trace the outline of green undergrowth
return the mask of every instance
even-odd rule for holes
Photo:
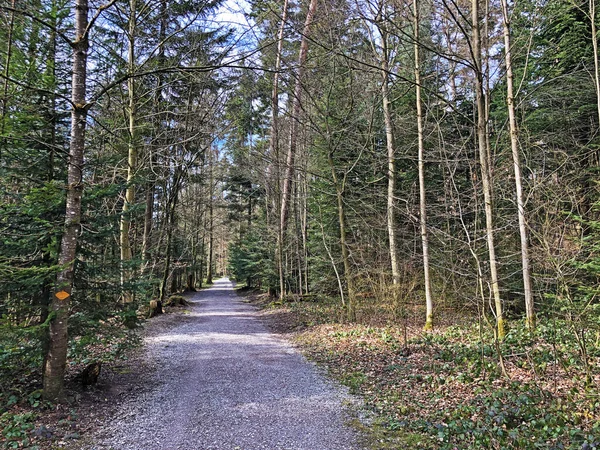
[[[26,327],[14,325],[5,320],[0,323],[0,448],[37,448],[31,433],[38,419],[53,408],[51,404],[42,400],[42,368],[44,344],[43,339],[48,327],[43,325]],[[139,346],[139,338],[137,334],[128,330],[124,323],[127,319],[121,314],[105,318],[76,313],[70,319],[70,337],[68,353],[68,377],[72,378],[89,363],[99,361],[107,363],[127,357],[127,350]]]
[[[503,342],[497,342],[488,326],[472,317],[471,325],[441,327],[430,333],[424,333],[417,324],[389,325],[392,320],[372,319],[364,310],[360,323],[349,324],[340,322],[340,307],[331,301],[298,302],[283,305],[269,304],[271,310],[283,309],[293,316],[294,324],[303,324],[304,330],[296,334],[296,340],[310,358],[322,365],[353,392],[363,397],[367,408],[376,413],[377,421],[368,427],[371,448],[512,449],[585,449],[600,448],[600,397],[598,393],[600,348],[597,336],[590,331],[584,332],[587,338],[585,352],[580,348],[582,333],[576,334],[570,324],[563,321],[545,321],[534,334],[514,323]]]

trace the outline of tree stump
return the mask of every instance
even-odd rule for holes
[[[101,370],[102,362],[94,362],[85,367],[78,377],[84,386],[88,386],[96,384],[98,380]]]
[[[161,301],[157,300],[151,300],[149,304],[149,309],[148,318],[151,318],[161,314],[163,314],[162,303]]]

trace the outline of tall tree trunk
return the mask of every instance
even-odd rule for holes
[[[308,43],[311,27],[316,9],[318,0],[310,0],[309,6],[303,29],[298,61],[298,67],[292,102],[291,115],[290,135],[283,183],[280,216],[278,245],[278,252],[280,264],[280,296],[282,299],[285,295],[285,275],[283,272],[283,248],[289,207],[289,203],[296,151],[298,135],[299,120],[301,109],[301,102],[303,86],[302,82],[308,50]]]
[[[279,162],[279,143],[278,139],[279,133],[279,88],[280,72],[282,63],[283,41],[285,26],[287,20],[288,4],[288,0],[284,0],[280,26],[278,31],[277,44],[277,49],[271,96],[271,123],[270,132],[269,153],[270,157],[274,159],[278,166]],[[268,170],[272,169],[269,165]]]
[[[301,239],[302,230],[301,229],[301,214],[300,210],[301,206],[300,201],[300,177],[298,173],[296,173],[296,178],[294,194],[296,200],[294,203],[294,227],[296,236],[295,243],[295,253],[297,266],[296,269],[298,280],[296,288],[296,293],[302,296],[303,292],[303,277],[302,262]]]
[[[283,48],[283,39],[288,8],[288,0],[284,0],[281,23],[278,33],[277,51],[272,93],[271,97],[272,115],[271,120],[270,155],[276,162],[275,166],[277,170],[275,175],[277,180],[276,192],[273,196],[273,205],[275,210],[280,207],[279,172],[279,164],[280,160],[279,149],[279,73],[281,69],[281,63]],[[280,222],[277,222],[277,253],[276,258],[278,267],[280,283],[280,292],[283,292],[284,282],[283,254],[282,243],[283,237]]]
[[[120,225],[121,286],[124,303],[129,303],[133,301],[133,296],[131,290],[124,288],[131,275],[131,268],[127,266],[131,265],[132,253],[130,238],[129,234],[131,222],[129,211],[135,200],[135,191],[134,178],[137,165],[138,153],[136,132],[136,86],[134,74],[136,69],[135,56],[135,41],[137,14],[137,4],[136,0],[130,0],[128,32],[128,70],[129,78],[127,82],[128,86],[128,131],[129,135],[128,144],[128,149],[127,184],[123,204]]]
[[[49,326],[49,343],[44,365],[44,397],[49,400],[64,400],[64,376],[67,358],[68,336],[68,323],[70,302],[73,286],[74,267],[81,216],[81,203],[83,188],[82,172],[84,160],[86,123],[88,105],[86,103],[87,53],[89,45],[88,34],[88,0],[76,0],[74,5],[75,27],[75,39],[73,49],[72,99],[70,151],[67,170],[68,178],[65,217],[64,227],[58,261],[61,271],[57,274],[56,291],[50,306],[51,312],[54,316]]]
[[[486,224],[486,237],[489,257],[491,290],[494,301],[496,318],[497,333],[498,339],[503,339],[505,333],[502,302],[499,289],[497,263],[495,251],[491,181],[490,160],[487,149],[487,132],[484,81],[482,66],[482,61],[480,27],[479,0],[472,0],[472,21],[473,25],[472,36],[472,45],[475,79],[477,118],[477,134],[482,186],[484,197],[484,208]]]
[[[179,180],[174,185],[174,190],[171,198],[167,205],[168,209],[167,215],[166,234],[166,248],[164,257],[165,259],[165,264],[159,289],[159,299],[161,302],[165,299],[167,292],[167,285],[171,267],[173,234],[175,229],[175,215],[178,198]],[[177,175],[175,178],[178,179]]]
[[[527,224],[526,220],[522,182],[522,176],[518,140],[518,130],[517,126],[514,102],[514,80],[512,64],[510,21],[507,0],[501,0],[501,4],[503,13],[503,29],[504,37],[507,90],[507,105],[509,118],[510,138],[515,177],[515,182],[521,249],[522,273],[523,277],[524,293],[526,312],[526,321],[528,328],[533,329],[535,326],[535,315],[533,294],[531,278]],[[598,73],[597,57],[596,60],[596,77]],[[599,104],[599,119],[600,117],[600,102]],[[594,4],[594,0],[590,1]]]
[[[10,68],[12,57],[12,52],[15,14],[12,10],[10,14],[8,35],[7,38],[7,47],[4,73],[4,77],[2,101],[2,106],[0,128],[0,136],[4,136],[6,129],[6,119],[8,108],[8,92],[9,84]],[[11,8],[15,9],[15,0],[11,0]],[[0,146],[0,161],[2,156],[2,146]],[[3,142],[7,142],[5,138]]]
[[[142,246],[142,254],[145,261],[145,266],[151,260],[150,241],[152,229],[154,210],[154,191],[155,187],[153,182],[146,183],[145,203],[144,224],[144,228]]]
[[[600,65],[598,51],[597,30],[595,21],[596,17],[596,0],[589,0],[589,14],[591,25],[591,35],[593,48],[594,58],[594,77],[595,87],[597,98],[597,110],[598,114],[599,126],[600,128]]]
[[[144,230],[142,246],[142,252],[146,266],[151,260],[151,244],[154,212],[155,190],[155,181],[151,180],[146,185],[144,225]],[[159,67],[164,67],[165,63],[165,47],[167,23],[167,0],[161,0],[160,7],[160,18],[158,34],[159,34],[159,46],[157,58]],[[155,121],[154,125],[156,131],[161,129],[161,107],[163,84],[163,74],[159,72],[157,75],[157,81],[156,90],[154,96],[154,106]],[[149,158],[151,170],[155,160],[155,154],[153,153]]]
[[[354,285],[354,281],[351,268],[349,247],[347,240],[347,224],[344,203],[344,194],[346,181],[346,177],[340,182],[336,173],[333,157],[330,151],[328,157],[332,178],[336,191],[336,195],[338,218],[339,234],[342,257],[342,261],[344,268],[344,279],[346,283],[347,294],[347,301],[346,305],[347,313],[347,320],[351,322],[356,321],[356,294]]]
[[[344,275],[348,294],[347,299],[347,317],[348,321],[352,322],[356,320],[356,295],[353,276],[351,268],[349,250],[347,241],[346,218],[344,206],[343,192],[339,188],[336,192],[338,215],[338,220],[340,232],[340,241],[344,271]]]
[[[308,236],[308,182],[305,169],[302,179],[303,204],[302,211],[302,245],[303,251],[304,269],[304,273],[305,291],[307,295],[309,292],[309,269]]]
[[[420,227],[422,246],[424,279],[426,303],[426,320],[424,330],[431,330],[433,327],[433,301],[431,289],[428,236],[426,198],[424,160],[424,142],[423,119],[421,92],[420,53],[419,41],[420,37],[419,28],[420,17],[418,0],[413,0],[413,8],[414,48],[415,68],[414,66],[415,78],[416,102],[418,141],[418,169],[420,209]]]
[[[382,56],[381,60],[382,78],[381,90],[382,94],[382,102],[385,126],[388,168],[387,172],[388,178],[387,205],[387,226],[389,245],[389,250],[393,282],[396,290],[400,282],[399,264],[397,252],[395,211],[396,207],[395,196],[396,175],[395,164],[395,150],[394,143],[393,124],[391,115],[389,95],[389,63],[388,38],[387,33],[380,24],[378,26],[382,41]],[[396,291],[393,295],[397,295]]]
[[[207,279],[207,284],[212,284],[213,280],[213,270],[214,240],[214,193],[213,189],[214,179],[214,161],[213,150],[209,150],[209,196],[209,227],[208,231],[209,235],[208,240],[208,248]]]
[[[186,280],[186,291],[195,291],[195,276],[196,272],[197,250],[197,242],[196,235],[190,231],[191,245],[191,263],[186,272],[187,275]]]

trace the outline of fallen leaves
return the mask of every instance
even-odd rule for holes
[[[330,304],[298,303],[272,308],[264,315],[277,331],[295,330],[294,340],[307,356],[326,368],[331,374],[363,397],[368,408],[376,412],[388,429],[420,436],[420,448],[478,448],[487,447],[510,448],[528,448],[572,445],[579,449],[583,443],[593,442],[600,422],[600,403],[588,399],[583,376],[571,376],[578,368],[576,351],[564,345],[559,356],[555,344],[542,334],[534,339],[516,334],[497,346],[488,332],[481,332],[472,326],[443,326],[431,333],[423,333],[419,326],[397,326],[381,319],[354,324],[340,323]],[[508,377],[503,376],[499,361],[498,349],[501,353]],[[594,381],[599,380],[598,365],[594,364]],[[382,443],[372,448],[391,448]]]

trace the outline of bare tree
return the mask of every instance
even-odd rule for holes
[[[505,334],[502,304],[499,287],[494,231],[490,162],[490,156],[488,152],[488,133],[486,119],[486,107],[484,77],[482,58],[480,27],[480,17],[479,0],[472,0],[472,37],[471,44],[473,60],[473,67],[475,74],[476,103],[477,113],[477,137],[482,187],[484,198],[484,207],[486,226],[486,239],[487,243],[490,269],[490,278],[491,290],[494,302],[498,338],[502,339]]]
[[[510,138],[515,178],[515,183],[521,250],[521,256],[527,326],[532,329],[535,327],[535,316],[529,253],[529,243],[522,183],[522,176],[519,150],[518,133],[515,110],[514,100],[514,78],[513,73],[511,40],[510,21],[507,0],[501,0],[501,4],[503,15],[503,27],[506,71],[507,93],[507,106],[509,118],[509,124]]]
[[[419,25],[420,21],[419,4],[418,0],[413,0],[413,22],[414,44],[414,66],[417,121],[418,157],[419,196],[420,212],[420,228],[423,257],[423,264],[426,304],[426,320],[424,330],[431,330],[433,327],[433,301],[431,287],[429,260],[429,253],[426,200],[424,157],[424,139],[421,83],[420,56],[420,36]]]

